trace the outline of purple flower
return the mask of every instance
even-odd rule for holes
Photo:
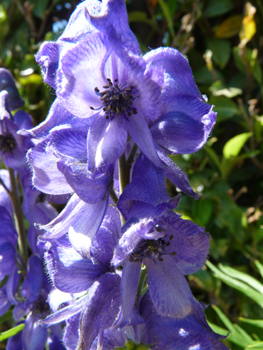
[[[81,348],[85,349],[89,349],[96,336],[103,330],[112,326],[119,311],[120,303],[120,277],[115,272],[111,262],[114,249],[117,243],[118,235],[116,225],[113,219],[107,216],[93,241],[90,252],[90,259],[85,254],[85,248],[81,255],[73,248],[69,241],[65,238],[53,243],[46,243],[48,249],[46,255],[46,261],[48,270],[55,287],[63,292],[77,295],[74,293],[82,293],[81,297],[73,303],[49,316],[43,323],[48,325],[57,323],[63,320],[68,320],[65,334],[64,341],[68,349],[75,349],[77,345]],[[85,246],[85,241],[81,240],[80,245]]]
[[[148,158],[157,166],[166,170],[166,175],[182,190],[191,195],[195,196],[184,173],[164,153],[191,153],[201,148],[207,139],[215,120],[215,114],[197,89],[187,60],[175,49],[165,48],[154,50],[141,57],[138,42],[129,27],[124,0],[111,1],[105,0],[101,3],[93,0],[94,10],[89,1],[84,1],[75,11],[64,33],[57,43],[51,43],[50,50],[41,50],[37,57],[43,69],[46,81],[56,88],[57,103],[67,110],[64,120],[68,120],[68,115],[74,115],[77,119],[90,120],[90,126],[87,141],[87,149],[89,156],[89,170],[104,173],[126,150],[127,138],[130,136]],[[80,19],[77,35],[66,39],[72,29],[75,34],[77,17]],[[55,117],[51,119],[41,128],[47,130],[54,126]],[[47,73],[46,67],[51,70],[52,74]],[[57,46],[59,54],[54,55]],[[74,118],[70,121],[74,125]],[[49,46],[45,43],[44,48]]]
[[[24,101],[23,100],[20,96],[15,84],[15,82],[12,76],[9,71],[3,68],[0,68],[0,91],[4,90],[8,92],[8,96],[7,101],[8,99],[8,105],[11,111],[15,110],[22,107],[24,105]]]
[[[122,228],[122,234],[115,251],[112,263],[116,266],[124,263],[122,278],[122,312],[117,325],[122,326],[127,322],[132,310],[136,294],[138,281],[142,263],[147,267],[149,291],[154,305],[159,314],[172,317],[181,318],[189,314],[195,306],[195,302],[184,275],[196,272],[205,264],[209,247],[209,235],[201,228],[190,221],[181,219],[179,215],[174,213],[172,209],[177,207],[180,196],[171,200],[168,195],[165,184],[165,175],[163,170],[154,166],[144,155],[140,155],[134,167],[132,181],[125,189],[119,200],[118,207],[127,221]]]
[[[25,156],[26,152],[32,145],[30,138],[31,137],[19,135],[17,133],[18,129],[28,128],[32,128],[32,120],[30,116],[26,112],[22,111],[18,111],[13,118],[9,109],[8,102],[8,95],[7,91],[2,91],[0,94],[0,158],[4,158],[5,165],[16,170],[23,171],[26,167],[27,169]]]
[[[47,300],[47,296],[50,288],[43,270],[42,262],[37,255],[32,255],[28,262],[28,268],[27,275],[23,283],[21,292],[22,296],[25,301],[17,305],[16,306],[13,312],[15,320],[19,320],[22,316],[27,315],[24,322],[25,324],[23,329],[19,336],[9,338],[7,346],[8,350],[16,349],[17,344],[22,344],[23,349],[28,350],[43,350],[45,346],[48,336],[48,330],[43,325],[39,324],[39,321],[46,317],[51,312]],[[61,350],[65,349],[59,338],[62,339],[62,329],[60,325],[50,329],[52,337],[56,337],[57,348],[53,347],[53,350],[57,349]]]
[[[201,350],[205,349],[214,350],[227,350],[226,346],[219,341],[225,337],[215,334],[207,323],[201,306],[195,300],[195,307],[192,313],[184,318],[175,318],[162,316],[157,313],[153,305],[148,291],[140,301],[138,309],[140,317],[132,317],[131,321],[125,326],[121,328],[111,328],[104,330],[102,334],[97,338],[92,345],[91,350],[101,349],[104,350],[109,350],[117,348],[124,349],[132,349],[151,350],[187,350],[191,349],[196,350]]]

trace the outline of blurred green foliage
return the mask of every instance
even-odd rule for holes
[[[206,311],[207,317],[215,331],[225,335],[231,331],[225,343],[232,349],[263,349],[263,218],[262,214],[263,198],[263,124],[262,97],[263,85],[262,81],[263,41],[263,5],[261,0],[252,0],[248,2],[241,0],[126,0],[131,28],[137,36],[143,53],[160,46],[172,46],[187,56],[199,88],[218,113],[217,123],[206,146],[196,154],[172,156],[173,160],[188,174],[193,187],[200,197],[198,201],[183,195],[178,211],[185,217],[204,227],[211,233],[211,244],[209,262],[201,271],[189,277],[189,282],[198,300],[211,305]],[[26,102],[25,109],[33,116],[35,124],[45,119],[50,106],[55,97],[54,92],[42,82],[41,73],[34,59],[34,55],[44,40],[56,40],[62,31],[70,15],[79,1],[55,0],[2,0],[0,6],[0,65],[10,70],[16,79],[20,93]],[[177,190],[168,182],[170,194],[175,195]]]

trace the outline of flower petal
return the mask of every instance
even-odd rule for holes
[[[47,330],[44,326],[37,323],[39,319],[39,314],[36,314],[32,312],[30,312],[27,317],[25,322],[25,326],[22,332],[22,336],[23,348],[26,350],[43,350],[44,347],[47,339]]]
[[[108,54],[108,50],[105,46],[103,36],[99,33],[88,35],[88,40],[82,41],[74,46],[74,48],[66,52],[61,59],[61,65],[58,71],[57,76],[58,85],[57,90],[57,95],[59,100],[68,111],[74,115],[81,118],[86,118],[91,116],[95,113],[90,107],[96,108],[101,107],[102,104],[100,99],[95,93],[94,88],[97,87],[100,89],[106,84],[106,79],[103,75],[102,70],[102,66],[105,58]]]
[[[204,100],[197,87],[195,83],[191,69],[187,60],[178,50],[170,48],[159,48],[149,52],[143,57],[146,62],[151,65],[155,67],[163,67],[165,74],[164,86],[162,90],[162,98],[164,102],[166,99],[172,97],[176,98],[177,95],[180,94],[192,95],[197,97],[201,100]],[[180,101],[177,102],[180,104]]]
[[[150,295],[157,312],[161,315],[176,318],[183,318],[190,314],[193,310],[196,302],[192,295],[191,291],[183,275],[176,265],[172,258],[168,255],[165,255],[163,261],[144,259],[144,264],[146,265],[149,276],[148,279],[148,283]]]
[[[127,131],[124,123],[122,115],[116,115],[112,120],[106,119],[104,113],[102,114],[98,114],[96,118],[92,124],[88,135],[88,139],[89,169],[96,172],[106,172],[110,164],[114,164],[117,159],[123,154],[127,143]]]
[[[155,164],[158,167],[162,167],[162,163],[159,158],[157,154],[154,142],[148,126],[144,117],[139,112],[136,114],[131,116],[130,118],[124,119],[125,124],[130,134],[134,141],[145,155],[149,158],[151,162]]]
[[[81,315],[80,322],[78,348],[81,349],[89,349],[99,332],[112,326],[115,319],[119,311],[121,298],[120,287],[121,280],[119,276],[115,274],[108,273],[100,277],[100,278],[91,288],[86,298],[86,302]]]
[[[27,157],[30,163],[33,168],[33,175],[32,180],[33,184],[36,188],[42,192],[53,195],[58,195],[72,193],[73,191],[71,187],[67,182],[64,176],[57,168],[58,156],[54,155],[52,149],[46,149],[47,144],[48,140],[44,140],[38,144],[35,148],[31,150],[27,153]]]

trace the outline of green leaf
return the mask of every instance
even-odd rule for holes
[[[262,350],[263,348],[263,342],[255,342],[257,341],[254,342],[246,347],[248,348],[246,349],[258,349]]]
[[[223,336],[227,336],[229,332],[223,328],[216,325],[207,320],[208,325],[212,328],[213,331]]]
[[[11,337],[22,331],[24,327],[24,323],[20,324],[10,329],[9,330],[2,333],[0,333],[0,341],[2,341]]]
[[[207,39],[207,48],[212,51],[213,55],[212,56],[212,60],[223,69],[227,63],[230,57],[231,51],[231,46],[230,41],[216,38],[209,38],[211,39]]]
[[[214,207],[214,202],[212,199],[208,198],[205,198],[198,201],[194,201],[193,204],[193,208],[194,222],[200,226],[206,226],[208,223],[212,215]]]
[[[225,326],[229,329],[230,333],[228,337],[228,340],[242,347],[249,345],[253,340],[241,327],[236,324],[232,324],[232,323],[227,317],[217,306],[213,305],[212,306],[212,307],[217,314],[217,315]]]
[[[241,317],[239,317],[239,320],[242,322],[255,326],[261,328],[263,328],[263,320],[256,320],[248,319]]]
[[[239,110],[237,105],[231,100],[223,96],[212,96],[208,103],[210,103],[215,106],[214,111],[218,113],[217,118],[217,122],[221,122],[230,118],[237,114],[239,114]]]
[[[225,159],[228,159],[232,157],[236,157],[239,153],[244,145],[247,141],[252,135],[251,131],[247,133],[243,133],[236,136],[229,140],[225,145],[223,149],[223,154]]]
[[[227,275],[214,266],[211,262],[207,261],[206,263],[209,268],[214,272],[216,278],[220,279],[222,281],[231,287],[236,289],[255,301],[255,302],[263,308],[263,299],[262,294],[258,292],[254,289],[247,285],[247,284],[237,280]]]
[[[259,281],[247,274],[237,270],[228,266],[225,266],[221,264],[218,265],[221,271],[232,277],[240,280],[246,283],[250,286],[257,290],[259,293],[263,294],[263,284],[259,282]]]
[[[232,0],[219,0],[221,1],[215,0],[209,0],[205,9],[203,13],[203,16],[208,17],[215,17],[221,15],[230,11],[234,6],[234,1]]]
[[[255,260],[255,264],[258,269],[260,274],[262,277],[263,279],[263,265],[257,260]]]

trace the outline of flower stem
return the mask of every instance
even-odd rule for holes
[[[130,176],[130,172],[128,168],[126,158],[124,153],[119,159],[119,182],[120,196],[123,192],[125,187],[129,184]],[[122,225],[124,225],[126,221],[125,220],[121,214],[120,216]]]
[[[119,178],[120,194],[122,194],[124,189],[129,183],[129,179],[130,175],[128,170],[127,167],[127,163],[126,158],[124,153],[119,159]]]
[[[27,251],[26,237],[24,228],[23,223],[23,214],[21,208],[18,194],[17,189],[17,185],[15,177],[14,170],[9,168],[8,168],[11,186],[11,193],[9,190],[9,195],[11,200],[14,212],[14,215],[16,228],[18,235],[18,244],[19,252],[20,254],[23,267],[26,268],[28,256]]]

